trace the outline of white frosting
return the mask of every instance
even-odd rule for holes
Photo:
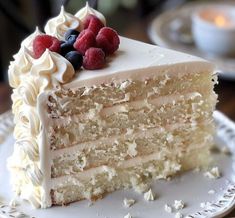
[[[39,154],[38,147],[37,143],[35,139],[31,137],[27,137],[17,141],[16,143],[16,147],[17,147],[22,150],[22,155],[26,155],[24,157],[24,159],[27,155],[30,160],[35,160],[33,159],[38,158]]]
[[[220,176],[220,172],[218,168],[219,167],[214,167],[208,171],[204,173],[204,176],[209,178],[210,179],[216,179],[220,178],[221,174]]]
[[[64,40],[64,36],[65,32],[69,29],[75,29],[79,31],[80,31],[83,29],[82,22],[76,17],[69,13],[65,12],[63,5],[61,8],[60,14],[56,17],[53,18],[49,20],[45,26],[45,33],[53,36],[58,38],[60,40]]]
[[[125,215],[124,218],[132,218],[131,214],[129,213]]]
[[[25,47],[23,45],[19,51],[17,55],[14,56],[15,60],[10,62],[9,71],[8,69],[9,81],[10,85],[14,88],[16,88],[20,83],[21,79],[21,75],[29,73],[30,69],[31,69],[32,65],[33,58],[30,51]]]
[[[89,87],[90,86],[99,85],[103,83],[107,84],[114,81],[117,82],[122,81],[128,79],[132,80],[137,79],[141,80],[144,79],[159,75],[163,75],[167,73],[174,74],[180,76],[186,73],[209,72],[213,72],[214,66],[210,63],[200,58],[171,50],[148,44],[123,37],[120,37],[120,46],[113,56],[108,57],[108,66],[98,70],[83,70],[79,72],[73,80],[69,83],[65,84],[64,88],[76,88],[85,86]]]
[[[180,212],[176,212],[175,217],[176,218],[183,218],[183,216]]]
[[[35,60],[31,70],[31,75],[35,77],[36,78],[40,78],[41,81],[37,81],[40,83],[40,87],[44,89],[59,85],[59,83],[65,83],[71,80],[73,77],[75,73],[74,69],[70,62],[68,61],[60,55],[54,52],[52,52],[47,49],[40,58]]]
[[[134,204],[135,204],[136,201],[133,199],[129,199],[125,198],[123,201],[124,207],[128,208],[132,206]]]
[[[155,197],[152,191],[152,189],[149,189],[148,191],[144,193],[144,199],[147,201],[154,201],[155,199]]]
[[[175,200],[174,203],[174,205],[173,205],[176,210],[180,210],[184,208],[185,207],[185,203],[181,200]]]
[[[40,28],[36,27],[35,31],[21,42],[21,47],[25,47],[32,51],[33,41],[36,36],[43,34],[39,29]]]
[[[91,14],[91,15],[95,15],[97,17],[102,21],[105,26],[106,24],[106,20],[103,14],[96,10],[90,7],[88,2],[87,0],[85,7],[81,8],[75,15],[77,17],[82,21],[84,21],[87,16]]]
[[[11,86],[15,88],[12,95],[13,105],[12,109],[15,116],[14,120],[16,124],[14,131],[14,135],[16,139],[13,153],[7,163],[13,177],[12,182],[15,191],[24,199],[28,200],[35,207],[47,207],[51,205],[50,197],[43,186],[45,178],[44,171],[41,166],[43,159],[39,148],[45,145],[39,140],[43,130],[41,123],[40,115],[38,111],[38,99],[39,95],[47,90],[58,87],[62,84],[71,80],[75,73],[72,65],[64,58],[59,54],[46,50],[39,59],[33,59],[29,50],[25,46],[31,44],[33,37],[30,36],[23,44],[19,52],[15,57],[15,61],[11,62],[9,69],[9,82]],[[18,175],[16,180],[13,175]],[[38,35],[37,31],[34,35]]]
[[[172,213],[173,209],[172,211],[172,207],[167,204],[164,205],[164,210],[168,213]]]
[[[24,103],[30,105],[35,105],[37,100],[37,97],[39,93],[39,87],[37,83],[37,79],[31,76],[27,78],[27,80],[19,85],[18,90],[19,96],[22,98],[23,102]]]

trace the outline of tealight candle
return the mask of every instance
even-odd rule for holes
[[[209,53],[220,55],[235,55],[235,7],[228,5],[212,5],[196,11],[193,15],[192,20],[192,30],[195,42],[199,49]]]

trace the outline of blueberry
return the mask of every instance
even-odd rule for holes
[[[70,30],[66,31],[64,35],[65,41],[68,41],[68,39],[70,35],[74,35],[78,36],[79,35],[79,31],[78,31],[74,29],[68,29]]]
[[[63,42],[60,46],[60,54],[63,56],[65,56],[68,52],[73,51],[75,50],[73,46],[74,45],[67,42],[64,43]]]
[[[68,52],[65,56],[65,57],[73,66],[75,70],[77,70],[81,67],[83,62],[83,58],[82,54],[78,53],[80,52],[75,51],[72,51]]]
[[[76,40],[77,36],[75,35],[70,35],[67,40],[67,43],[74,44]]]

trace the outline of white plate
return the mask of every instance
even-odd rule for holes
[[[228,79],[235,80],[235,57],[219,57],[208,55],[202,51],[198,50],[193,41],[193,38],[191,32],[191,14],[196,10],[207,5],[211,4],[207,2],[198,1],[200,2],[189,3],[179,8],[171,10],[165,12],[153,19],[149,26],[148,30],[148,34],[152,42],[161,46],[168,48],[173,49],[184,52],[201,57],[207,59],[216,64],[219,72],[219,76]],[[228,0],[224,0],[223,3],[235,5],[234,1]],[[215,4],[215,1],[212,2]]]
[[[213,153],[214,159],[213,166],[218,166],[223,177],[217,179],[209,179],[204,177],[202,172],[188,172],[170,181],[157,181],[152,184],[152,189],[156,196],[156,200],[152,202],[147,202],[143,199],[143,195],[138,194],[131,190],[127,190],[117,191],[108,195],[103,199],[96,202],[89,207],[89,201],[81,201],[65,207],[54,207],[47,209],[32,209],[30,205],[26,202],[15,208],[8,207],[8,204],[12,198],[12,194],[9,182],[8,173],[6,169],[6,160],[12,151],[14,141],[10,129],[12,129],[12,116],[10,112],[4,115],[4,119],[0,115],[0,137],[9,133],[2,144],[0,144],[0,194],[2,205],[0,203],[0,216],[5,213],[5,217],[17,217],[20,211],[32,217],[41,218],[63,218],[67,217],[76,218],[120,218],[129,213],[135,218],[151,218],[162,217],[160,218],[174,217],[174,213],[170,214],[164,211],[164,204],[172,205],[175,200],[182,200],[186,203],[186,207],[180,211],[184,215],[191,218],[210,217],[222,217],[232,210],[235,204],[235,174],[234,170],[235,162],[234,158],[235,152],[235,124],[217,110],[214,115],[217,126],[217,133],[215,139],[215,143],[219,146],[227,146],[233,154],[229,155],[222,153]],[[133,198],[138,202],[128,209],[123,207],[123,198]],[[210,202],[206,208],[201,208],[199,204],[203,202]],[[215,190],[215,194],[208,194],[208,190]]]

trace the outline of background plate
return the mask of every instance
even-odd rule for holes
[[[216,64],[220,76],[227,79],[235,80],[235,57],[226,57],[212,56],[205,53],[197,49],[193,41],[193,38],[191,32],[191,16],[194,11],[198,9],[215,3],[217,1],[213,1],[213,3],[206,3],[201,1],[197,1],[199,2],[190,3],[183,6],[179,8],[167,11],[158,16],[152,20],[148,29],[148,34],[152,42],[158,45],[168,48],[173,49],[184,52],[204,58]],[[222,4],[226,4],[235,6],[235,2],[230,0],[224,0]],[[221,4],[222,0],[221,2],[217,4]]]
[[[156,196],[156,200],[152,202],[146,202],[141,194],[138,194],[131,190],[127,190],[117,191],[108,195],[103,199],[96,202],[90,206],[86,200],[71,204],[65,207],[54,207],[47,209],[33,209],[26,201],[15,207],[10,207],[9,203],[12,197],[13,197],[9,183],[9,175],[6,166],[6,160],[12,151],[14,140],[11,131],[13,126],[12,121],[12,116],[10,112],[0,116],[0,137],[4,135],[5,139],[0,146],[0,212],[0,216],[10,217],[63,218],[67,217],[76,218],[120,218],[129,213],[135,218],[151,218],[162,217],[160,218],[174,217],[175,210],[172,215],[164,211],[164,204],[172,205],[175,200],[182,200],[186,203],[186,207],[180,211],[185,217],[197,218],[204,217],[222,217],[232,210],[235,204],[235,168],[234,170],[235,162],[234,158],[235,152],[235,124],[222,114],[216,110],[214,117],[217,127],[217,133],[215,139],[215,143],[220,147],[228,146],[232,154],[230,156],[220,152],[213,153],[214,161],[213,166],[218,166],[223,177],[217,179],[209,179],[204,177],[202,172],[188,172],[181,175],[170,181],[157,181],[152,184],[152,189]],[[123,198],[133,198],[138,202],[128,209],[123,207]],[[201,208],[199,204],[203,202],[209,202],[206,208]],[[215,194],[208,194],[208,190],[215,190]]]

